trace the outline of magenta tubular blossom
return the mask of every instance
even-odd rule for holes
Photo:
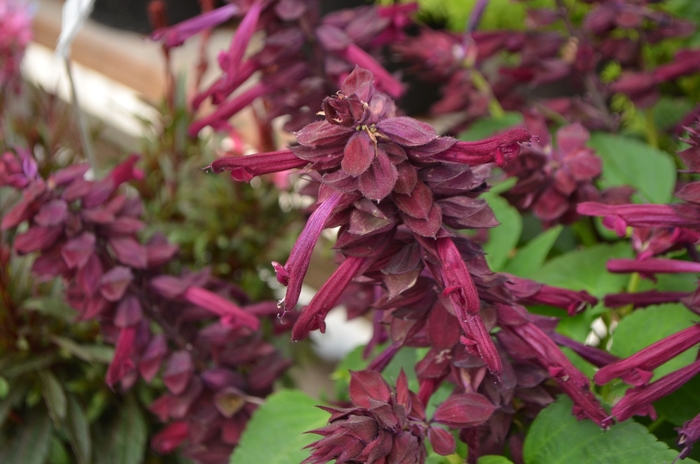
[[[657,226],[666,227],[674,226],[679,227],[688,227],[696,225],[697,219],[681,216],[673,206],[668,205],[652,204],[638,205],[634,204],[618,205],[609,205],[593,202],[582,202],[577,207],[577,212],[582,215],[593,216],[617,218],[620,222],[615,229],[618,234],[622,233],[624,237],[626,226],[641,227],[653,227]]]
[[[579,418],[587,417],[603,428],[608,428],[611,424],[609,416],[590,391],[588,378],[576,368],[547,335],[535,325],[531,323],[507,327],[512,331],[533,349],[540,363],[546,368],[562,389],[574,402],[574,414]]]
[[[568,315],[572,316],[582,311],[588,306],[592,306],[598,303],[598,299],[594,297],[585,291],[576,291],[549,286],[540,284],[530,280],[517,277],[512,275],[508,275],[509,282],[505,285],[510,289],[517,301],[523,304],[543,304],[567,310]]]
[[[109,366],[106,377],[106,383],[110,388],[125,376],[130,369],[134,367],[130,357],[135,347],[134,344],[136,333],[136,326],[132,326],[121,329],[119,334],[115,350],[115,354],[113,359]]]
[[[465,263],[451,237],[437,239],[437,248],[445,289],[443,293],[450,298],[456,316],[466,336],[461,338],[466,347],[484,360],[491,373],[497,376],[502,374],[503,368],[499,354],[479,314],[480,304],[478,292]]]
[[[336,52],[348,62],[355,64],[372,72],[375,77],[378,87],[382,89],[388,94],[395,98],[400,97],[404,92],[403,84],[396,79],[378,62],[369,54],[355,44],[350,43],[344,50]]]
[[[607,266],[608,271],[614,273],[624,273],[637,272],[648,275],[656,273],[696,273],[700,272],[700,263],[658,258],[652,258],[644,260],[627,259],[622,258],[620,259],[613,259],[608,261]]]
[[[219,173],[225,171],[231,171],[231,175],[234,180],[248,182],[253,178],[260,175],[272,173],[305,166],[309,162],[299,158],[290,150],[282,150],[274,152],[262,153],[244,156],[235,156],[220,158],[202,170],[211,170],[215,173]]]
[[[607,308],[617,308],[626,306],[631,304],[635,309],[652,305],[679,302],[683,298],[690,296],[692,294],[685,292],[660,292],[653,290],[649,291],[634,293],[629,293],[609,294],[604,297],[604,303]]]
[[[672,393],[682,386],[695,376],[700,374],[700,360],[695,362],[665,376],[649,385],[629,389],[624,396],[612,409],[613,415],[620,421],[626,420],[634,415],[648,415],[655,420],[657,416],[653,408],[652,403]]]
[[[345,260],[323,285],[316,294],[308,306],[302,310],[302,312],[292,329],[292,341],[298,341],[307,337],[312,330],[320,329],[321,333],[325,332],[325,317],[347,286],[355,276],[359,274],[364,266],[371,259],[358,257],[349,256]]]
[[[285,266],[272,262],[279,282],[288,287],[285,298],[282,302],[283,311],[293,309],[297,304],[303,281],[309,265],[313,251],[327,220],[342,198],[342,193],[333,193],[314,211],[294,245]]]
[[[186,301],[206,309],[220,316],[222,324],[235,327],[240,326],[246,326],[254,330],[258,329],[260,324],[258,319],[254,316],[245,312],[234,303],[218,295],[200,287],[192,286],[183,293],[183,297]]]
[[[262,8],[262,0],[255,0],[251,6],[234,34],[228,54],[228,69],[226,70],[229,76],[235,76],[238,71],[241,61],[250,41],[252,35],[256,28]]]
[[[251,60],[247,60],[239,65],[235,78],[225,75],[220,78],[205,90],[202,91],[195,96],[192,101],[192,106],[193,110],[197,110],[206,99],[211,97],[215,104],[224,100],[227,95],[229,95],[245,82],[253,73],[259,69],[259,64]]]
[[[502,166],[519,155],[521,148],[521,144],[529,142],[531,138],[531,134],[524,128],[514,128],[502,133],[480,141],[468,142],[458,142],[448,149],[434,156],[434,160],[466,164],[471,166],[489,163],[496,162],[498,166]]]
[[[700,414],[692,419],[684,423],[682,427],[676,429],[679,433],[679,437],[677,441],[678,445],[683,447],[683,449],[676,459],[683,459],[689,456],[695,443],[700,439]]]
[[[629,357],[615,362],[603,367],[595,374],[594,379],[599,386],[611,381],[615,378],[621,378],[626,382],[636,386],[646,385],[651,378],[653,369],[676,357],[683,352],[700,343],[700,325],[694,325],[654,343]]]
[[[182,45],[187,39],[204,30],[212,28],[228,20],[234,16],[239,12],[239,8],[233,4],[226,5],[195,17],[181,22],[171,27],[158,29],[151,34],[150,38],[155,41],[162,41],[166,48],[173,48]]]

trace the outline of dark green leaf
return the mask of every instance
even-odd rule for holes
[[[47,463],[50,464],[72,464],[72,460],[70,455],[68,451],[64,445],[59,439],[54,436],[51,440],[51,444],[50,451]]]
[[[125,402],[109,431],[107,438],[103,437],[103,446],[94,450],[96,464],[139,464],[143,461],[148,434],[146,421],[133,394],[126,397]]]
[[[488,455],[486,456],[482,456],[478,459],[477,464],[514,464],[510,460],[503,456],[493,455]]]
[[[50,446],[52,430],[52,423],[46,411],[42,406],[31,410],[22,426],[16,428],[15,432],[9,440],[9,442],[0,447],[0,463],[5,464],[43,464],[47,456]]]
[[[563,226],[559,225],[546,231],[539,235],[522,248],[518,250],[517,254],[507,263],[503,271],[512,274],[523,277],[530,277],[534,275],[536,271],[540,269],[544,263],[546,258],[555,242],[561,233]]]
[[[2,427],[12,409],[21,403],[30,387],[29,381],[23,381],[10,383],[9,393],[0,403],[0,427]]]
[[[520,215],[517,210],[513,207],[504,199],[490,192],[483,195],[494,212],[500,224],[489,230],[489,240],[484,247],[487,254],[486,259],[491,268],[495,271],[501,270],[518,242],[522,229],[522,220]]]
[[[80,403],[76,400],[74,396],[68,395],[68,402],[66,426],[66,431],[74,453],[76,455],[78,464],[86,464],[90,463],[92,445],[88,421]]]
[[[57,356],[54,354],[42,354],[27,358],[23,356],[22,360],[18,360],[14,363],[6,366],[0,370],[0,373],[7,378],[13,378],[28,373],[46,368],[52,365],[57,360]]]
[[[297,464],[309,456],[309,450],[301,450],[307,445],[319,439],[318,435],[303,433],[325,426],[330,415],[314,406],[320,402],[299,391],[291,390],[282,390],[268,397],[265,403],[256,411],[248,424],[232,457],[231,464],[249,464],[254,463],[277,464]]]
[[[652,203],[667,203],[671,200],[676,178],[676,169],[671,155],[637,140],[622,136],[610,134],[596,133],[591,136],[590,144],[603,160],[603,175],[602,182],[605,187],[627,185],[635,187],[645,200]]]
[[[33,298],[25,300],[22,308],[35,311],[64,320],[64,321],[71,322],[75,319],[77,312],[64,301],[62,299],[51,296],[44,296],[46,297]]]
[[[685,422],[696,416],[700,410],[700,376],[696,376],[676,391],[654,403],[654,407],[658,414],[666,418],[676,426],[680,426]]]
[[[567,397],[562,395],[558,400],[540,413],[533,423],[525,440],[524,449],[524,460],[526,464],[629,464],[652,463],[670,463],[679,455],[677,451],[669,449],[665,443],[661,442],[642,425],[631,420],[615,425],[609,431],[603,431],[594,423],[589,420],[577,420],[572,414],[572,401]],[[696,463],[696,461],[686,460],[684,464]]]
[[[67,402],[65,393],[58,379],[48,370],[43,370],[39,372],[40,381],[41,380],[42,392],[50,415],[57,427],[66,418]]]
[[[5,378],[0,376],[0,399],[3,399],[7,397],[9,393],[10,389],[10,387],[9,383]]]

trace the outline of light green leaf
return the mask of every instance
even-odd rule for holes
[[[65,428],[70,442],[77,459],[78,464],[86,464],[90,463],[92,445],[88,421],[82,408],[78,401],[70,394],[68,398],[67,418]]]
[[[517,276],[526,277],[532,277],[536,271],[540,269],[544,263],[546,258],[555,242],[563,229],[563,226],[559,225],[542,233],[528,243],[518,251],[514,258],[507,263],[503,271]]]
[[[572,401],[563,395],[539,414],[533,423],[525,440],[524,447],[524,460],[526,464],[628,464],[651,463],[670,463],[679,455],[677,451],[669,449],[665,443],[661,442],[642,425],[630,420],[613,426],[607,431],[602,430],[590,420],[578,420],[572,414]],[[696,463],[696,461],[686,460],[683,464]]]
[[[613,334],[611,353],[622,358],[627,357],[664,338],[691,326],[700,319],[700,317],[690,311],[682,304],[665,304],[636,310],[619,322]],[[658,378],[693,362],[697,351],[689,350],[655,369],[653,378]]]
[[[114,348],[101,345],[81,345],[70,339],[58,336],[54,336],[50,338],[54,343],[65,350],[72,355],[87,362],[94,362],[106,364],[110,363],[114,355]]]
[[[319,402],[300,391],[292,390],[282,390],[268,397],[265,403],[256,411],[248,424],[232,457],[231,464],[247,464],[254,463],[277,464],[298,464],[309,456],[309,451],[301,449],[322,437],[304,432],[325,426],[329,418],[329,414],[315,407]]]
[[[17,427],[16,433],[10,438],[9,442],[0,447],[0,463],[5,464],[43,464],[47,456],[50,445],[52,433],[52,425],[51,420],[43,407],[39,407],[32,410],[21,427]]]
[[[3,399],[7,397],[10,391],[10,386],[8,381],[4,377],[0,376],[0,399]]]
[[[631,138],[612,134],[594,133],[589,143],[603,160],[603,172],[602,183],[605,187],[627,185],[635,187],[645,200],[652,203],[666,203],[670,202],[676,179],[676,169],[671,155],[642,142]]]
[[[478,120],[473,124],[466,131],[459,134],[459,139],[465,141],[475,141],[483,139],[517,125],[523,121],[523,117],[521,113],[508,112],[502,118],[482,118]]]
[[[51,296],[43,296],[45,297],[33,298],[24,301],[23,306],[24,309],[32,310],[70,322],[74,320],[78,312],[70,306],[62,299]]]
[[[487,252],[486,259],[491,269],[495,271],[500,271],[508,259],[511,252],[516,246],[522,231],[522,220],[520,215],[517,210],[513,207],[504,199],[490,192],[482,195],[494,212],[497,219],[501,224],[489,230],[489,241],[485,244],[484,249]]]
[[[485,456],[482,456],[478,459],[477,464],[513,464],[511,461],[503,456],[493,455],[489,455]]]
[[[67,401],[65,393],[58,379],[48,370],[43,370],[39,372],[39,377],[41,381],[42,391],[49,413],[56,426],[60,428],[60,424],[66,417],[67,405]]]
[[[99,464],[142,464],[148,435],[146,421],[134,395],[128,395],[108,434],[108,438],[100,449],[94,449],[95,461]]]

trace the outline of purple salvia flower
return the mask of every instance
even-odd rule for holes
[[[696,273],[700,272],[700,263],[659,258],[652,258],[644,260],[640,260],[622,258],[618,259],[612,259],[608,261],[607,266],[608,271],[614,273],[623,273],[638,272],[644,275],[650,275],[656,273]]]
[[[671,394],[695,376],[700,374],[700,360],[695,362],[669,374],[650,384],[645,386],[635,387],[628,390],[625,395],[612,409],[613,415],[620,421],[626,420],[634,415],[650,415],[652,419],[656,419],[656,414],[651,403]]]
[[[226,70],[229,78],[235,78],[245,51],[256,28],[264,2],[261,0],[255,0],[247,12],[237,29],[232,40],[228,56],[228,69]]]
[[[298,158],[291,150],[283,150],[279,151],[260,154],[252,156],[232,156],[220,158],[202,170],[210,170],[215,173],[219,173],[225,171],[231,171],[232,178],[237,181],[249,182],[254,177],[262,175],[296,168],[300,168],[308,164],[308,161]]]
[[[599,368],[617,361],[620,359],[604,350],[583,344],[577,341],[556,332],[549,332],[548,335],[553,341],[559,345],[564,346],[569,348],[591,364]]]
[[[594,377],[595,381],[598,385],[603,385],[619,377],[629,384],[637,386],[646,385],[653,375],[652,371],[657,367],[674,358],[681,353],[700,343],[700,325],[694,325],[688,328],[667,337],[641,350],[630,357],[608,364],[597,371]]]
[[[697,217],[683,215],[679,213],[679,208],[671,205],[661,205],[655,204],[635,205],[631,204],[623,205],[609,205],[593,202],[582,202],[577,207],[577,213],[584,215],[605,217],[604,224],[617,232],[618,236],[625,236],[627,226],[638,227],[668,227],[672,226],[679,227],[691,227],[697,224]]]
[[[183,299],[191,303],[206,309],[220,316],[222,324],[235,327],[240,326],[246,326],[254,330],[258,329],[260,324],[259,320],[254,316],[249,314],[229,300],[208,290],[195,286],[190,286],[182,295]]]
[[[230,19],[234,16],[239,13],[239,8],[233,4],[226,5],[195,17],[181,22],[171,27],[158,29],[151,34],[150,38],[155,41],[162,41],[166,48],[174,48],[180,46],[188,39],[194,35],[204,30],[210,29]]]
[[[120,330],[116,345],[115,354],[113,359],[109,366],[106,377],[106,382],[108,386],[112,387],[127,374],[128,371],[134,367],[131,360],[131,356],[134,350],[134,342],[136,334],[136,326],[132,326]]]
[[[690,296],[690,293],[684,292],[662,292],[652,290],[644,292],[609,294],[604,297],[604,303],[607,308],[619,308],[632,304],[635,309],[659,304],[680,302],[683,298]]]
[[[451,147],[434,156],[433,158],[441,161],[459,163],[470,165],[476,165],[494,162],[501,167],[519,155],[521,149],[521,145],[529,142],[531,137],[530,133],[526,130],[522,128],[513,128],[502,133],[480,141],[468,142],[457,142]]]

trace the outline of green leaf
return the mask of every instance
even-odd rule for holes
[[[552,247],[563,229],[563,226],[559,225],[546,231],[539,235],[518,251],[514,258],[509,261],[502,271],[522,277],[532,277],[543,265]]]
[[[94,450],[96,464],[142,464],[146,447],[148,433],[146,420],[133,394],[126,397],[125,402],[108,433],[108,437],[100,448]]]
[[[49,455],[48,460],[48,464],[72,464],[72,460],[68,451],[64,445],[59,439],[54,436],[51,440],[51,446]]]
[[[484,247],[487,254],[486,259],[491,269],[495,271],[500,271],[508,259],[509,256],[517,244],[522,230],[522,220],[519,212],[504,199],[490,192],[483,195],[494,212],[496,217],[501,224],[489,230],[489,240]]]
[[[12,409],[21,403],[30,387],[29,381],[23,381],[10,384],[9,393],[0,403],[0,427],[2,427]]]
[[[277,464],[297,464],[309,456],[309,451],[302,448],[319,439],[318,435],[303,433],[325,426],[329,418],[329,414],[315,407],[319,402],[300,391],[292,390],[282,390],[268,397],[265,403],[256,411],[248,424],[232,457],[231,464],[247,464],[254,463]]]
[[[64,391],[58,379],[48,370],[39,371],[39,376],[41,381],[42,391],[49,413],[56,426],[59,427],[61,422],[66,418],[67,406],[67,399]]]
[[[676,179],[676,169],[671,155],[635,139],[617,135],[598,133],[594,133],[589,143],[603,160],[603,174],[602,183],[604,187],[627,185],[635,187],[644,200],[653,203],[666,203],[670,202]]]
[[[493,455],[488,455],[486,456],[482,456],[478,459],[477,464],[514,464],[510,460],[503,456]]]
[[[0,368],[0,372],[7,378],[17,377],[31,372],[49,367],[57,360],[57,356],[54,354],[43,354],[39,355],[33,356],[27,359],[23,357],[11,364]]]
[[[70,306],[62,299],[51,296],[44,296],[46,297],[33,298],[25,300],[22,306],[25,309],[32,310],[70,322],[74,320],[78,312]]]
[[[690,311],[683,304],[665,304],[636,310],[619,322],[613,334],[612,341],[611,354],[622,357],[627,357],[664,338],[691,326],[700,319],[700,317]],[[697,350],[688,350],[654,370],[654,378],[660,377],[694,362]]]
[[[10,387],[9,383],[4,377],[0,376],[0,399],[3,399],[7,397],[10,391]]]
[[[70,394],[68,398],[67,418],[65,427],[72,448],[77,459],[78,464],[86,464],[90,463],[92,445],[88,421],[82,407],[76,399]]]
[[[523,117],[521,113],[508,112],[502,118],[482,118],[478,120],[473,124],[466,131],[459,134],[459,139],[465,141],[474,141],[481,140],[519,124],[523,121]]]
[[[613,426],[607,431],[602,430],[590,420],[577,420],[572,414],[572,401],[562,394],[556,401],[540,413],[532,424],[524,444],[524,460],[526,464],[615,464],[670,463],[677,457],[678,452],[669,448],[665,443],[661,442],[642,425],[630,420]],[[688,459],[684,464],[697,462]]]
[[[602,244],[583,249],[570,252],[559,256],[546,263],[539,271],[536,276],[537,281],[550,285],[576,290],[585,290],[598,297],[621,291],[626,287],[629,276],[622,274],[614,274],[607,272],[606,267],[607,261],[612,258],[623,258],[632,257],[632,252],[628,244],[621,242],[614,245]]]
[[[0,449],[0,463],[5,464],[43,464],[47,456],[50,445],[52,433],[52,423],[44,408],[40,407],[30,411],[26,420],[21,427],[17,427],[16,433],[10,438],[9,443],[5,443]]]
[[[81,345],[70,339],[58,336],[52,336],[51,341],[72,355],[87,362],[94,362],[106,364],[110,363],[114,355],[114,348],[102,345]]]

